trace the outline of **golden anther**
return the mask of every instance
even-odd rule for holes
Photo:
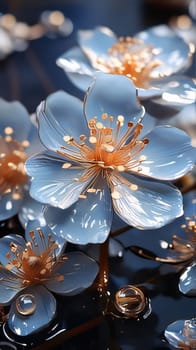
[[[4,131],[6,135],[10,135],[13,134],[14,131],[12,127],[6,127],[4,130]]]
[[[71,167],[73,165],[70,163],[64,163],[62,166],[63,169],[66,169]]]
[[[93,144],[95,144],[97,142],[97,138],[94,136],[90,136],[89,138],[89,142]]]

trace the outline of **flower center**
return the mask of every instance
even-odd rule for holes
[[[134,83],[137,87],[144,88],[148,88],[150,85],[150,81],[153,79],[151,75],[152,71],[162,63],[155,58],[156,53],[156,49],[149,45],[146,45],[143,41],[136,38],[126,37],[127,38],[120,37],[117,42],[108,50],[109,58],[104,58],[98,57],[94,63],[97,68],[111,74],[117,74],[124,75],[130,78]]]
[[[0,156],[0,194],[7,193],[5,192],[10,192],[17,187],[22,185],[26,183],[27,179],[27,175],[24,168],[24,163],[27,159],[27,155],[25,152],[25,148],[29,146],[28,141],[19,142],[12,138],[11,134],[13,133],[13,129],[10,127],[6,127],[4,131],[5,133],[5,137],[0,136],[0,147],[1,151]]]
[[[89,178],[96,179],[101,172],[108,182],[110,182],[109,177],[112,171],[120,172],[127,171],[131,171],[134,167],[138,171],[140,171],[140,163],[144,160],[145,156],[137,157],[149,141],[147,139],[137,140],[143,127],[141,123],[135,124],[129,121],[124,133],[121,132],[124,127],[124,118],[121,114],[116,118],[105,113],[101,115],[102,122],[97,121],[97,117],[92,118],[88,123],[89,131],[89,136],[80,135],[80,142],[79,142],[69,135],[64,135],[64,140],[67,146],[61,146],[61,150],[57,150],[57,153],[75,163],[86,170],[82,176],[75,181],[85,181]],[[67,162],[63,164],[63,168],[68,168],[75,165]]]
[[[195,255],[196,253],[196,215],[195,215],[191,218],[192,217],[188,217],[184,218],[186,219],[186,224],[184,224],[181,226],[184,230],[187,235],[187,237],[192,244],[194,245],[195,249]]]
[[[34,231],[30,231],[30,236],[32,240],[27,242],[25,249],[15,243],[10,243],[10,251],[6,255],[9,261],[6,267],[7,269],[12,270],[14,269],[14,273],[23,281],[23,285],[27,286],[32,284],[41,283],[49,279],[53,276],[57,280],[62,280],[63,276],[54,274],[55,268],[60,261],[60,259],[57,259],[55,252],[58,247],[56,243],[49,234],[47,241],[41,229],[37,228],[40,237],[40,241],[38,244]],[[12,258],[14,254],[14,258]]]

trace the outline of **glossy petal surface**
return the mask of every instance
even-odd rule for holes
[[[116,43],[117,39],[114,33],[107,27],[103,27],[99,26],[100,27],[97,27],[93,30],[80,30],[78,33],[78,41],[80,46],[87,56],[88,56],[92,63],[94,59],[98,56],[107,56],[107,52],[110,47],[115,43]]]
[[[62,168],[64,161],[54,156],[53,158],[49,157],[46,153],[40,154],[29,159],[26,163],[27,172],[32,178],[32,180],[30,192],[31,196],[40,202],[64,209],[68,207],[74,203],[78,198],[80,194],[87,184],[84,182],[75,181],[74,179],[79,178],[83,174],[83,170],[71,168],[67,169]]]
[[[13,198],[12,193],[6,193],[8,194],[1,195],[0,198],[0,221],[3,220],[7,219],[17,214],[22,203],[22,198],[15,200]]]
[[[9,260],[11,259],[15,259],[15,254],[11,252],[10,247],[11,244],[13,243],[17,245],[19,248],[20,246],[22,251],[25,247],[25,243],[26,243],[23,237],[19,235],[15,234],[11,234],[6,236],[5,236],[0,239],[0,263],[4,265],[5,266],[7,265]],[[8,252],[10,254],[9,259],[7,256]],[[15,271],[17,271],[16,269]]]
[[[193,79],[189,77],[178,75],[180,76],[174,76],[163,78],[159,81],[157,81],[152,85],[156,88],[160,89],[162,93],[161,98],[162,99],[156,99],[155,98],[154,103],[167,105],[168,104],[171,106],[175,106],[177,107],[191,104],[195,102],[196,96],[196,85]]]
[[[61,146],[66,146],[67,153],[70,148],[68,144],[63,141],[64,136],[70,136],[76,138],[76,140],[79,140],[79,135],[87,133],[87,125],[85,120],[83,117],[83,106],[82,101],[71,95],[62,91],[58,91],[54,93],[49,95],[46,100],[40,104],[37,110],[38,119],[39,125],[39,133],[41,140],[45,146],[47,148],[54,151],[60,150]]]
[[[45,212],[45,217],[48,224],[57,236],[62,235],[67,241],[78,244],[96,243],[100,243],[104,242],[108,235],[110,230],[112,219],[111,197],[109,191],[106,184],[101,186],[102,189],[98,189],[95,193],[87,193],[87,199],[79,199],[76,204],[65,210],[61,210],[48,207]]]
[[[9,328],[16,334],[20,336],[26,336],[41,330],[48,326],[48,325],[54,317],[56,312],[56,301],[54,297],[47,289],[43,287],[38,285],[38,286],[28,288],[24,290],[23,295],[32,295],[36,301],[36,307],[34,312],[30,315],[22,315],[18,312],[16,307],[16,303],[14,302],[11,307],[8,322]]]
[[[143,155],[147,160],[142,161],[141,166],[140,174],[152,177],[157,179],[170,180],[176,179],[182,176],[186,173],[193,168],[193,161],[191,153],[192,151],[191,140],[189,136],[184,132],[176,128],[169,127],[165,126],[161,127],[161,126],[156,128],[147,135],[149,142],[148,144],[140,154],[138,158]],[[137,172],[137,168],[135,169],[133,168],[132,170]]]
[[[194,346],[196,338],[196,324],[194,319],[192,320],[178,320],[170,324],[166,329],[164,333],[165,336],[170,345],[174,346],[175,348],[182,349],[194,349]]]
[[[31,197],[30,197],[28,192],[26,192],[25,195],[25,197],[22,202],[18,215],[19,220],[22,226],[25,228],[28,221],[31,220],[38,220],[41,226],[44,226],[46,223],[43,214],[43,204],[35,200]]]
[[[184,294],[188,296],[196,296],[196,262],[195,262],[186,268],[180,277],[179,282],[179,290]]]
[[[150,181],[131,176],[127,176],[130,185],[134,185],[134,188],[138,188],[133,190],[117,178],[111,178],[112,182],[115,186],[115,191],[116,195],[113,199],[113,204],[115,212],[118,214],[123,221],[140,229],[155,229],[165,225],[175,218],[180,216],[183,214],[182,205],[182,196],[179,190],[170,184]]]
[[[51,280],[46,283],[47,288],[56,293],[66,295],[75,295],[81,292],[90,286],[93,282],[98,272],[98,266],[96,262],[84,254],[80,252],[72,252],[66,254],[66,260],[61,264],[59,266],[57,273],[64,276],[64,280],[58,282]]]
[[[168,26],[164,25],[155,26],[145,31],[139,33],[135,36],[145,41],[144,42],[149,44],[156,48],[157,53],[156,58],[161,61],[161,65],[157,67],[157,68],[153,70],[153,76],[158,77],[161,73],[163,77],[164,76],[170,75],[188,67],[190,63],[190,54],[189,56],[190,50],[188,44],[181,38],[174,33]]]
[[[23,287],[20,279],[19,279],[11,272],[6,269],[2,268],[0,268],[0,306],[7,305],[9,305],[12,300],[16,295]]]
[[[96,78],[94,82],[87,93],[84,108],[87,119],[91,119],[92,117],[97,116],[97,121],[103,122],[101,117],[104,112],[116,118],[119,115],[123,115],[125,119],[124,122],[124,126],[121,127],[121,133],[119,136],[120,138],[127,128],[128,121],[137,122],[143,114],[143,111],[136,98],[136,91],[134,86],[130,79],[124,76],[118,75],[114,75],[106,74],[99,72],[96,74]]]
[[[19,141],[22,141],[27,139],[31,125],[31,124],[27,110],[25,108],[20,102],[16,101],[11,102],[6,101],[1,98],[0,99],[0,133],[3,137],[4,135],[4,129],[7,127],[11,127],[14,131],[12,135],[13,138]]]
[[[80,48],[76,47],[75,47],[70,50],[69,50],[64,54],[57,59],[57,65],[63,69],[67,75],[74,85],[75,85],[80,89],[84,91],[88,90],[87,89],[90,85],[94,76],[95,72],[94,68],[91,67],[87,58]]]

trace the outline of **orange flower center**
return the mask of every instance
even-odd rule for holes
[[[116,118],[105,113],[102,116],[103,122],[98,122],[96,117],[92,118],[88,123],[89,131],[89,136],[80,135],[80,142],[79,142],[69,135],[65,135],[64,138],[65,143],[69,146],[69,152],[66,146],[62,146],[61,150],[57,150],[57,153],[75,163],[76,162],[79,167],[84,168],[84,174],[79,179],[75,179],[75,181],[85,181],[89,178],[96,179],[101,172],[110,185],[110,175],[113,171],[117,172],[130,171],[134,168],[134,170],[139,171],[141,170],[140,166],[141,162],[145,160],[144,156],[137,157],[149,141],[148,139],[137,140],[143,127],[141,123],[135,124],[131,122],[128,122],[126,130],[121,136],[121,129],[124,124],[124,118],[121,114]],[[72,167],[72,163],[65,162],[62,167],[66,169]],[[73,150],[74,151],[70,152],[70,145]]]
[[[25,152],[25,148],[29,145],[28,141],[19,142],[12,138],[10,133],[13,132],[13,129],[9,127],[5,128],[5,133],[8,134],[4,137],[0,136],[0,147],[1,151],[0,156],[0,194],[7,193],[5,192],[10,192],[19,187],[27,182],[27,175],[24,168],[24,163],[27,159],[27,155]]]
[[[152,71],[162,63],[155,58],[156,51],[151,45],[146,45],[143,41],[136,38],[127,37],[122,39],[122,37],[108,50],[109,57],[106,58],[98,57],[94,63],[97,68],[107,73],[124,75],[130,78],[134,83],[137,87],[144,88],[150,88],[150,83],[153,79],[151,75]]]
[[[10,259],[6,267],[6,268],[10,270],[15,269],[14,273],[22,280],[25,286],[44,282],[52,278],[58,280],[63,280],[63,276],[54,274],[55,268],[61,260],[56,258],[55,252],[58,246],[49,234],[47,242],[42,231],[39,227],[37,229],[41,239],[41,247],[38,245],[34,231],[31,231],[30,234],[32,240],[27,242],[25,249],[21,249],[21,247],[14,243],[10,243],[10,252],[7,253],[6,258]],[[15,259],[11,259],[11,253],[15,255]]]

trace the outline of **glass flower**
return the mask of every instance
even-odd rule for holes
[[[169,344],[173,347],[179,349],[183,349],[188,350],[195,349],[196,345],[196,320],[194,317],[193,319],[183,320],[178,320],[168,325],[166,329],[165,330],[164,335]]]
[[[28,221],[27,208],[32,207],[31,212],[32,214],[30,218],[35,218],[34,212],[40,210],[41,204],[28,197],[28,176],[25,171],[24,164],[29,155],[43,148],[39,140],[37,128],[32,121],[25,107],[20,102],[16,101],[9,102],[2,99],[0,99],[0,221],[5,220],[19,213],[23,217],[23,221]],[[28,198],[28,205],[24,203],[24,198]]]
[[[194,80],[181,74],[189,67],[191,61],[191,57],[194,50],[193,44],[188,44],[166,25],[155,26],[137,34],[133,37],[117,37],[114,32],[107,27],[97,27],[91,30],[80,30],[78,33],[78,41],[79,47],[75,47],[66,52],[57,59],[57,65],[63,69],[71,81],[80,89],[85,91],[94,77],[96,71],[101,71],[105,73],[125,75],[131,79],[137,88],[139,98],[145,100],[154,97],[154,111],[155,113],[157,104],[162,107],[166,104],[174,107],[180,109],[185,105],[195,102],[195,85]]]
[[[83,253],[79,252],[69,252],[64,257],[63,252],[65,244],[50,231],[49,227],[45,226],[41,228],[38,226],[36,221],[29,221],[25,233],[25,240],[22,236],[11,234],[0,239],[0,260],[2,265],[0,265],[0,306],[11,305],[7,322],[10,329],[16,334],[22,336],[26,336],[40,330],[48,325],[55,316],[56,310],[56,300],[52,293],[63,295],[75,295],[81,292],[92,284],[98,272],[98,266],[96,262]]]
[[[130,247],[131,251],[142,257],[157,261],[158,262],[170,264],[175,267],[175,271],[180,272],[180,276],[178,284],[179,291],[188,296],[196,296],[196,213],[196,191],[191,191],[183,196],[184,208],[184,214],[182,218],[177,219],[171,224],[160,229],[158,233],[160,240],[160,247],[158,255],[140,246],[134,246]]]
[[[64,236],[68,241],[79,244],[94,243],[100,243],[106,240],[110,230],[112,221],[112,207],[119,217],[128,224],[143,229],[161,227],[175,218],[183,214],[181,192],[167,181],[179,178],[192,168],[190,137],[186,133],[178,129],[166,126],[155,128],[144,137],[141,132],[144,109],[137,103],[135,88],[131,80],[124,76],[97,73],[97,77],[85,96],[84,104],[78,99],[62,91],[51,94],[37,109],[40,139],[48,150],[31,157],[26,161],[26,170],[31,178],[30,193],[32,197],[41,202],[50,205],[45,211],[45,217],[49,225],[55,232]]]

